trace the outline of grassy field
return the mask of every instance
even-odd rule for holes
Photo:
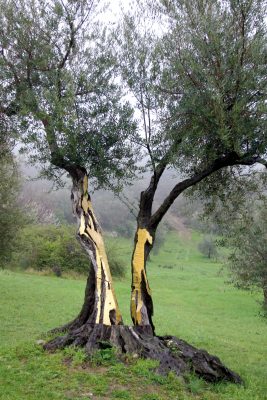
[[[152,256],[148,268],[150,282],[154,297],[155,309],[155,316],[154,320],[158,334],[172,334],[182,338],[217,355],[232,369],[238,372],[244,379],[245,385],[240,387],[230,384],[208,385],[192,376],[187,377],[186,383],[171,375],[163,378],[153,372],[154,363],[146,361],[127,359],[126,364],[116,361],[116,357],[112,351],[104,351],[97,353],[93,359],[88,360],[82,351],[75,352],[71,349],[53,354],[46,354],[35,342],[48,330],[69,320],[77,314],[83,300],[84,281],[16,273],[5,270],[0,272],[0,400],[104,399],[183,400],[267,400],[267,321],[259,316],[261,295],[240,291],[226,284],[219,264],[205,259],[197,250],[198,234],[193,233],[191,239],[184,239],[171,232],[158,256]],[[124,321],[129,324],[129,274],[127,279],[115,282],[120,305],[124,315]],[[130,262],[130,242],[113,238],[125,259]]]

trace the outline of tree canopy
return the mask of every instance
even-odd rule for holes
[[[122,72],[130,92],[135,96],[144,128],[144,134],[139,139],[149,156],[152,170],[168,165],[174,166],[178,171],[186,176],[195,176],[196,183],[219,170],[208,183],[223,187],[231,169],[241,165],[249,166],[259,162],[266,166],[266,149],[267,145],[266,128],[266,27],[264,20],[266,1],[178,1],[158,1],[152,8],[155,14],[156,28],[127,16],[124,21],[122,45]],[[155,35],[160,20],[164,27],[163,32]]]
[[[150,184],[141,192],[132,269],[133,273],[131,310],[134,323],[140,325],[152,324],[153,304],[145,269],[146,260],[153,246],[157,228],[163,217],[180,194],[189,189],[205,198],[226,198],[228,189],[243,186],[242,173],[250,173],[255,163],[267,167],[267,139],[266,42],[266,24],[264,20],[266,1],[234,1],[188,0],[162,1],[153,2],[147,1],[141,3],[141,12],[136,15],[126,15],[120,29],[119,39],[122,76],[130,94],[135,100],[141,127],[133,139],[143,148],[146,166],[151,172]],[[172,167],[178,171],[177,181],[159,206],[155,209],[154,200],[158,185],[166,169]],[[144,255],[144,261],[141,267],[135,258],[135,253],[141,253],[140,246]]]
[[[1,20],[0,43],[0,79],[1,89],[0,106],[1,114],[5,114],[12,123],[11,129],[16,131],[33,161],[41,162],[47,174],[56,177],[62,168],[73,175],[74,165],[87,168],[91,177],[95,177],[101,186],[110,179],[130,175],[132,151],[127,142],[128,132],[135,128],[132,118],[132,111],[127,102],[123,102],[119,87],[116,81],[116,64],[106,32],[96,19],[97,9],[94,1],[57,1],[52,3],[35,0],[29,2],[24,0],[14,1],[0,2]]]

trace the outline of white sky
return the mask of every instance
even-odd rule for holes
[[[129,7],[133,8],[136,2],[137,1],[129,0],[110,0],[105,13],[105,17],[111,22],[115,22],[119,17],[120,14],[122,10],[125,10],[129,8]]]

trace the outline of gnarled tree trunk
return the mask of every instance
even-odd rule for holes
[[[133,353],[145,358],[150,358],[159,362],[158,372],[164,374],[172,371],[181,376],[189,371],[194,372],[208,381],[217,382],[225,380],[241,384],[241,378],[222,364],[220,360],[203,350],[198,350],[187,343],[175,337],[159,337],[154,335],[154,327],[152,322],[153,308],[152,298],[146,274],[146,262],[153,245],[155,234],[153,229],[149,228],[149,204],[144,201],[138,221],[138,227],[135,238],[135,245],[132,260],[132,282],[131,311],[134,327],[124,326],[115,295],[101,231],[93,211],[91,202],[88,192],[88,179],[85,171],[80,170],[73,182],[72,196],[73,210],[78,220],[79,228],[77,235],[80,242],[90,257],[92,264],[86,286],[85,299],[81,312],[75,320],[58,330],[66,330],[66,334],[55,338],[44,345],[46,350],[53,350],[72,345],[84,347],[89,354],[98,349],[115,346],[121,353]]]
[[[73,210],[79,224],[79,230],[77,235],[83,247],[90,256],[94,278],[94,291],[92,295],[94,299],[87,322],[95,324],[114,325],[120,324],[122,320],[114,290],[110,271],[101,230],[93,210],[91,200],[88,191],[88,178],[86,174],[78,181],[74,182],[72,192]],[[90,293],[88,293],[87,299],[90,298]]]
[[[72,331],[86,324],[93,325],[97,324],[112,325],[117,325],[122,323],[122,317],[118,305],[114,290],[109,266],[101,230],[94,213],[90,197],[88,191],[88,178],[85,171],[80,170],[76,178],[73,177],[73,184],[71,196],[73,208],[73,212],[76,217],[78,224],[78,228],[77,237],[90,258],[91,264],[87,281],[85,293],[84,303],[78,316],[72,321],[62,327],[54,329],[53,332],[68,331]]]

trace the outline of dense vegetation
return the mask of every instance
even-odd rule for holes
[[[58,226],[52,225],[27,225],[25,228],[21,229],[17,237],[16,244],[13,249],[12,257],[7,267],[15,269],[42,271],[48,273],[53,273],[58,276],[73,273],[87,275],[89,267],[88,258],[77,241],[73,239],[76,228],[74,225],[62,225]],[[108,252],[111,269],[115,277],[120,277],[124,276],[126,267],[119,256],[115,245],[108,247]]]
[[[3,267],[10,260],[12,248],[16,240],[19,231],[24,225],[27,219],[23,213],[19,203],[19,199],[21,182],[18,166],[9,146],[7,142],[3,140],[3,133],[0,125],[0,239],[0,267]]]

